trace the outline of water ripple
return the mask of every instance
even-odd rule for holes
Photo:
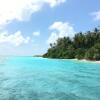
[[[39,58],[25,57],[10,57],[12,58],[7,58],[6,62],[4,64],[0,64],[0,100],[100,100],[100,65],[98,64],[83,63],[72,61],[74,60],[52,60]]]

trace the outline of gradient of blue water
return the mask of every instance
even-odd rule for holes
[[[100,100],[100,64],[91,63],[87,62],[80,62],[73,60],[66,60],[48,59],[32,57],[7,57],[0,62],[0,100]]]

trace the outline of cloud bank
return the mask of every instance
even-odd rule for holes
[[[52,8],[58,5],[60,5],[60,4],[65,2],[67,0],[0,0],[0,26],[7,24],[14,20],[23,21],[28,20],[31,16],[32,14],[41,10],[44,5],[47,5]]]
[[[6,25],[10,23],[14,20],[20,21],[24,21],[29,20],[32,14],[39,11],[46,5],[50,7],[51,8],[52,8],[61,4],[65,2],[67,0],[0,0],[0,29],[1,29]],[[12,34],[7,32],[5,32],[7,30],[3,29],[4,32],[2,32],[0,34],[0,45],[1,43],[3,44],[5,43],[14,45],[15,46],[20,46],[21,44],[25,44],[29,42],[30,38],[31,37],[24,37],[21,32],[22,31],[18,31]],[[33,32],[33,36],[39,36],[40,34],[40,32]]]
[[[60,22],[54,22],[49,28],[49,30],[53,31],[52,32],[50,36],[47,41],[48,44],[56,42],[56,41],[58,38],[62,38],[66,36],[67,38],[67,36],[72,37],[74,36],[75,32],[74,28],[73,27],[70,23],[66,22],[62,22],[58,21]]]
[[[27,44],[29,42],[30,38],[28,37],[24,37],[20,31],[16,31],[18,32],[12,34],[8,34],[8,32],[6,32],[0,33],[0,44],[4,43],[3,44],[5,43],[6,45],[6,43],[9,44],[13,45],[14,46],[20,46],[22,44]]]

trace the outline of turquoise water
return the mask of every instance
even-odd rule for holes
[[[100,100],[100,64],[85,62],[80,62],[72,60],[59,60],[38,58],[28,57],[9,57],[1,59],[0,64],[0,100]]]

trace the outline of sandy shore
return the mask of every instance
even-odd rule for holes
[[[80,60],[76,59],[72,59],[74,60],[82,62],[88,62],[95,63],[99,63],[100,65],[100,61],[92,61],[84,59]]]

